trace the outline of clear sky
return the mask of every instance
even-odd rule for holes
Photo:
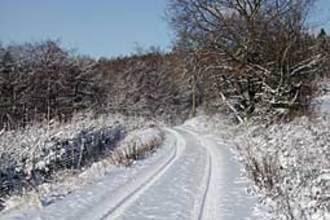
[[[19,43],[29,41],[37,41],[47,39],[59,39],[65,47],[76,48],[80,53],[96,56],[111,56],[124,55],[131,52],[135,49],[137,44],[143,47],[147,48],[153,45],[165,49],[170,46],[170,31],[163,17],[166,4],[166,0],[0,0],[0,40],[4,43],[12,42]]]
[[[136,44],[146,48],[153,45],[158,46],[164,49],[169,48],[171,39],[169,28],[163,18],[167,0],[0,0],[0,40],[4,43],[20,43],[28,41],[36,41],[48,39],[59,39],[65,47],[73,49],[78,49],[78,52],[98,57],[103,56],[115,56],[128,54],[135,50]],[[313,23],[323,25],[330,33],[330,24],[326,22],[330,19],[330,0],[319,0],[319,3],[312,19]]]

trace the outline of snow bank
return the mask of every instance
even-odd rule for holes
[[[148,128],[146,129],[133,131],[126,136],[124,140],[121,141],[118,148],[116,148],[112,155],[112,160],[117,164],[124,164],[129,165],[135,161],[143,158],[147,155],[151,153],[160,146],[164,138],[163,132],[158,128]]]
[[[259,126],[250,127],[246,130],[236,137],[237,148],[240,153],[242,161],[245,165],[249,176],[255,185],[255,190],[259,195],[264,204],[270,207],[275,219],[307,219],[316,220],[329,219],[330,213],[330,183],[329,179],[330,171],[330,119],[325,117],[312,121],[304,117],[285,124],[277,124],[269,127]]]
[[[152,126],[151,123],[139,117],[126,117],[119,115],[102,115],[96,118],[91,114],[78,114],[69,123],[61,124],[54,122],[36,125],[20,130],[1,132],[0,137],[0,196],[2,207],[4,206],[4,201],[14,194],[19,196],[15,200],[20,200],[19,195],[25,194],[25,199],[31,201],[35,200],[45,205],[50,202],[47,197],[55,191],[57,192],[51,197],[61,197],[75,188],[69,186],[63,186],[63,192],[59,192],[59,188],[54,186],[61,182],[65,183],[75,174],[80,173],[81,177],[88,167],[92,170],[104,168],[105,172],[109,166],[119,163],[113,155],[117,155],[118,149],[124,149],[127,157],[131,163],[133,159],[137,159],[146,155],[148,150],[153,150],[158,146],[162,140],[162,132],[154,126],[154,128],[143,129],[140,132],[139,129]],[[9,201],[7,205],[11,206]]]
[[[231,124],[229,119],[222,115],[216,115],[214,116],[200,116],[189,120],[185,122],[184,126],[192,128],[216,137],[222,137],[233,150],[244,167],[244,175],[249,179],[252,192],[258,196],[261,203],[258,212],[262,212],[264,216],[269,216],[267,219],[286,220],[326,220],[330,219],[330,116],[322,116],[314,120],[310,120],[306,117],[298,118],[289,123],[277,124],[269,126],[258,124],[251,122],[239,126]]]

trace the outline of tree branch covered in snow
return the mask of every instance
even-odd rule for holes
[[[190,70],[188,76],[198,82],[192,85],[199,84],[204,95],[203,100],[209,100],[212,96],[211,103],[219,102],[235,115],[238,121],[242,121],[254,116],[266,119],[282,118],[308,111],[310,102],[317,91],[317,81],[320,76],[329,76],[329,52],[326,48],[329,41],[326,37],[322,39],[311,34],[306,23],[306,19],[315,1],[311,0],[303,0],[299,1],[283,0],[274,1],[270,0],[258,1],[242,0],[238,1],[226,0],[222,1],[212,0],[170,0],[168,8],[168,19],[176,34],[176,50],[183,51],[186,57],[185,61]]]

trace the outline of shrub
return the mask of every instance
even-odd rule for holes
[[[138,119],[128,121],[123,117],[119,115],[115,117],[107,115],[101,116],[94,118],[89,115],[75,116],[70,123],[63,124],[54,122],[51,126],[42,124],[10,131],[3,132],[0,136],[0,198],[2,199],[13,194],[21,194],[26,190],[30,190],[35,188],[42,183],[56,181],[52,176],[58,172],[64,170],[79,171],[81,168],[90,166],[93,163],[111,155],[114,150],[120,141],[126,136],[127,132],[141,125]]]
[[[238,148],[247,171],[250,178],[256,186],[255,190],[261,197],[267,206],[271,207],[275,219],[326,219],[330,214],[330,201],[329,197],[330,187],[330,155],[329,151],[330,135],[330,127],[329,118],[322,118],[311,121],[305,117],[303,118],[298,118],[291,122],[286,124],[276,124],[269,127],[266,130],[264,126],[255,126],[242,135],[243,139],[238,138]]]

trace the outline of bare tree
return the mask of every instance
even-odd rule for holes
[[[305,29],[305,19],[312,5],[315,0],[303,0],[299,1],[295,0],[170,0],[168,12],[170,23],[176,32],[178,38],[179,44],[192,48],[208,47],[226,52],[234,59],[243,62],[252,55],[262,56],[261,52],[267,48],[261,48],[264,44],[277,43],[283,42],[284,38],[291,39],[298,38]],[[265,53],[270,51],[263,51]]]
[[[177,48],[188,52],[187,56],[199,54],[201,50],[209,50],[213,54],[218,54],[218,60],[222,59],[222,65],[211,63],[204,63],[204,74],[213,75],[214,84],[222,100],[229,105],[234,112],[239,112],[243,118],[255,111],[257,103],[267,108],[279,108],[294,109],[305,106],[311,94],[312,86],[305,83],[313,78],[319,69],[323,56],[315,47],[315,37],[308,33],[305,20],[315,1],[311,0],[181,0],[170,0],[168,12],[169,21],[176,33],[177,39]],[[230,104],[233,98],[234,102]]]
[[[0,127],[5,126],[10,129],[19,126],[23,126],[32,121],[49,120],[56,118],[60,120],[68,120],[74,112],[89,108],[98,108],[102,106],[106,95],[105,91],[106,85],[99,76],[95,60],[89,58],[73,56],[67,51],[61,48],[57,42],[50,41],[33,44],[13,45],[3,49],[0,58]]]

